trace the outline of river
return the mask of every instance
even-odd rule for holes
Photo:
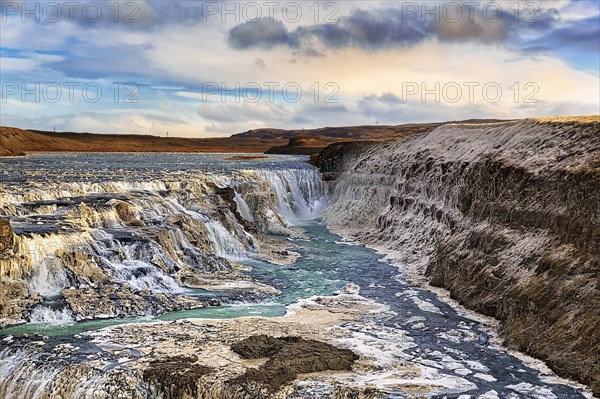
[[[509,351],[493,343],[489,328],[475,316],[454,308],[431,291],[407,284],[399,268],[382,261],[383,255],[369,248],[344,241],[341,237],[330,232],[324,224],[304,217],[304,222],[296,221],[304,232],[302,237],[277,236],[296,245],[301,256],[294,264],[277,265],[250,254],[235,260],[250,268],[247,274],[260,282],[278,289],[281,295],[250,299],[233,298],[226,292],[183,288],[183,293],[191,296],[210,297],[223,301],[221,305],[188,310],[169,311],[162,314],[75,322],[70,317],[49,319],[44,323],[29,322],[0,330],[0,338],[38,333],[69,342],[69,337],[113,325],[132,323],[149,323],[191,318],[228,319],[249,316],[280,317],[285,315],[290,305],[315,296],[333,295],[351,283],[360,288],[360,295],[384,306],[387,310],[364,325],[348,327],[356,333],[343,344],[351,348],[368,346],[380,349],[385,356],[395,360],[415,364],[434,373],[439,384],[450,381],[443,393],[427,395],[442,398],[583,398],[580,388],[560,381],[547,371],[541,371]],[[119,154],[96,155],[86,160],[86,156],[35,155],[22,161],[22,165],[9,165],[3,160],[3,183],[10,187],[14,195],[22,195],[17,170],[23,173],[25,184],[37,186],[49,169],[53,171],[52,179],[70,183],[92,180],[97,184],[120,177],[150,179],[167,174],[176,178],[182,169],[189,175],[204,167],[212,173],[222,173],[223,155],[162,155],[163,161],[144,162],[138,155]],[[263,160],[227,165],[227,173],[250,169],[283,171],[287,168],[307,169],[299,157],[279,157],[276,162]],[[22,234],[31,226],[32,215],[14,215],[16,231]],[[388,359],[381,358],[380,379],[389,379]],[[390,389],[388,398],[410,397],[404,391]],[[86,177],[78,176],[73,166],[87,168]],[[61,300],[54,298],[46,301],[46,306],[51,306],[53,300],[57,301],[56,311],[61,312]],[[289,185],[278,183],[278,190],[291,190]],[[51,206],[52,199],[38,198],[37,202],[46,201],[45,206]],[[282,203],[291,204],[279,198],[279,209]],[[13,201],[24,209],[23,202]],[[44,218],[41,210],[35,217]],[[305,187],[315,187],[314,182]],[[297,194],[291,199],[297,201]],[[55,197],[64,199],[62,194]]]

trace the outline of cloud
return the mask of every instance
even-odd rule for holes
[[[320,24],[298,31],[303,35],[310,35],[319,39],[325,46],[333,48],[356,47],[369,50],[374,50],[384,48],[409,46],[423,41],[429,35],[427,26],[414,17],[406,17],[398,7],[392,9],[368,10],[355,10],[348,16],[341,19],[339,24]]]
[[[600,50],[600,15],[596,15],[582,20],[571,22],[567,24],[548,31],[542,37],[527,42],[531,49],[536,49],[542,51],[554,50],[567,48],[599,54]]]
[[[369,96],[365,97],[365,99],[374,100],[376,100],[386,104],[399,104],[402,102],[401,98],[396,95],[396,94],[389,92],[387,92],[378,97],[376,96]]]
[[[44,2],[37,0],[0,0],[0,14],[3,23],[11,19],[38,25],[55,26],[62,23],[66,23],[86,29],[121,29],[129,31],[155,31],[170,25],[182,25],[187,26],[200,23],[221,22],[221,12],[220,7],[225,7],[223,1],[205,0],[109,0],[86,0],[57,2],[53,1]]]
[[[105,48],[96,48],[91,51],[89,47],[84,51],[79,51],[59,61],[50,62],[45,64],[45,66],[54,70],[62,72],[66,76],[74,78],[92,79],[111,78],[117,77],[124,80],[133,80],[138,79],[142,76],[147,76],[148,68],[140,68],[140,60],[143,59],[146,52],[151,46],[150,44],[140,45],[125,45],[121,44]]]
[[[229,30],[228,43],[236,49],[261,48],[270,48],[284,46],[295,49],[302,49],[310,55],[317,55],[318,51],[308,46],[313,40],[317,40],[327,48],[359,47],[368,49],[372,49],[414,44],[423,40],[427,35],[426,30],[415,21],[411,20],[406,23],[397,23],[402,16],[396,8],[389,12],[385,10],[368,11],[356,10],[349,16],[341,19],[339,24],[317,24],[289,31],[282,21],[265,18],[240,24]]]
[[[255,62],[256,66],[257,65],[261,68],[266,68],[266,62],[261,58],[256,58],[254,62]]]
[[[138,3],[147,9],[137,24],[118,24],[108,21],[93,24],[81,19],[73,23],[22,23],[19,16],[9,16],[2,26],[2,81],[30,82],[47,81],[87,83],[94,79],[104,90],[103,100],[93,104],[82,101],[79,91],[76,102],[23,104],[16,95],[2,106],[2,123],[18,126],[45,128],[52,124],[63,130],[90,130],[102,132],[161,133],[196,136],[211,132],[225,134],[265,126],[292,128],[381,123],[395,123],[479,117],[517,117],[533,115],[598,112],[599,26],[597,1],[545,1],[534,19],[522,12],[518,19],[510,10],[492,23],[477,12],[471,23],[465,12],[454,22],[421,17],[402,10],[402,2],[360,2],[366,9],[352,9],[357,3],[341,2],[338,23],[315,23],[311,14],[297,23],[265,19],[239,24],[232,15],[225,23],[217,14],[204,24],[202,1],[175,1],[145,0]],[[501,104],[482,103],[479,86],[476,104],[423,102],[415,95],[409,103],[400,102],[404,82],[426,83],[428,87],[453,82],[499,82],[505,92]],[[138,104],[115,103],[111,87],[114,82],[137,82],[140,87]],[[243,85],[256,81],[265,91],[259,105],[235,103],[236,84]],[[519,81],[522,97],[530,93],[523,86],[534,81],[539,87],[537,104],[514,104],[512,86]],[[301,85],[304,95],[298,104],[282,103],[280,89],[289,81]],[[225,97],[225,103],[204,105],[200,103],[206,82],[230,88],[209,97],[215,103]],[[268,104],[265,82],[279,82],[275,104]],[[333,91],[325,85],[336,83],[339,104],[322,103]],[[516,1],[495,3],[509,8]],[[319,101],[314,100],[314,87],[318,87]],[[102,0],[103,7],[113,3]],[[522,0],[521,9],[530,2]]]
[[[541,35],[535,38],[523,41],[518,46],[518,50],[524,54],[550,54],[564,59],[571,64],[578,68],[590,71],[591,73],[598,74],[600,70],[600,23],[600,15],[597,15],[573,21],[569,21],[545,32]]]
[[[199,116],[206,120],[214,122],[237,123],[254,123],[259,122],[268,124],[289,119],[292,117],[291,107],[273,103],[252,103],[245,101],[238,104],[233,101],[227,103],[217,102],[205,103],[200,105],[197,110]]]
[[[299,42],[288,31],[283,22],[266,18],[261,18],[254,21],[250,21],[237,25],[230,30],[228,40],[231,46],[238,49],[245,49],[255,47],[270,48],[285,45],[291,47],[299,47]]]
[[[428,39],[436,38],[442,41],[472,41],[484,43],[499,43],[518,38],[520,33],[551,29],[558,19],[558,11],[554,9],[540,11],[533,17],[516,14],[510,10],[502,10],[495,14],[483,9],[464,6],[456,9],[455,14],[435,17],[412,12],[408,13],[404,7],[384,8],[367,10],[355,9],[349,15],[339,18],[338,23],[325,23],[303,26],[290,31],[282,21],[265,18],[240,24],[229,30],[228,40],[230,45],[238,49],[287,47],[305,52],[320,54],[317,44],[327,49],[357,48],[369,51],[414,46]]]

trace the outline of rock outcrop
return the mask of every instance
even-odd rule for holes
[[[76,320],[87,320],[103,318],[119,318],[130,316],[158,315],[169,311],[180,310],[186,310],[219,305],[218,300],[180,295],[171,295],[152,292],[148,290],[134,290],[126,284],[120,286],[115,284],[107,284],[95,289],[90,287],[74,289],[70,288],[62,291],[62,295],[71,310],[76,316]]]
[[[283,146],[276,146],[271,148],[264,153],[268,154],[282,154],[305,155],[312,155],[318,153],[329,144],[329,141],[319,136],[297,136],[292,138],[291,138],[288,144]]]
[[[14,234],[9,221],[0,218],[0,256],[6,255],[13,248],[15,243],[15,239]]]
[[[331,144],[322,150],[317,154],[312,155],[309,161],[312,165],[317,167],[321,172],[322,179],[325,192],[330,194],[335,186],[334,182],[338,179],[343,171],[350,167],[355,160],[369,149],[381,143],[377,141],[355,141],[351,142],[347,142]]]
[[[539,119],[487,125],[446,125],[430,133],[372,146],[347,167],[338,155],[319,163],[326,173],[341,172],[330,195],[330,203],[325,218],[334,229],[364,243],[383,249],[413,280],[449,289],[451,297],[470,308],[501,320],[503,336],[509,345],[543,360],[561,375],[573,378],[591,386],[595,394],[600,393],[600,231],[600,117],[564,119]]]
[[[149,387],[149,392],[152,397],[162,397],[166,399],[174,399],[197,398],[200,390],[198,385],[200,379],[204,376],[211,374],[214,370],[209,367],[197,364],[197,356],[174,356],[158,360],[151,361],[148,366],[143,372],[143,378],[147,383]]]
[[[353,364],[359,357],[348,349],[341,349],[323,342],[312,340],[306,340],[299,337],[282,337],[278,338],[265,335],[258,335],[249,337],[232,345],[231,349],[243,359],[255,359],[268,358],[268,361],[256,369],[250,369],[244,374],[229,381],[229,385],[234,385],[243,391],[265,391],[265,395],[276,392],[282,387],[296,379],[298,375],[326,371],[351,371]]]
[[[9,221],[0,218],[0,328],[12,323],[21,322],[26,309],[40,302],[41,298],[37,296],[31,296],[28,289],[27,284],[23,281],[10,279],[7,276],[11,274],[11,269],[13,266],[11,260],[14,256],[14,251],[16,243],[16,237],[12,229]]]
[[[0,328],[13,324],[17,324],[23,322],[28,309],[41,302],[42,298],[35,295],[31,295],[25,282],[12,280],[5,277],[0,277]]]

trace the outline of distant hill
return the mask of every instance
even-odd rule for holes
[[[243,138],[207,138],[203,139],[185,138],[164,138],[156,136],[142,135],[101,134],[81,133],[58,133],[42,131],[32,131],[9,127],[0,127],[0,156],[22,155],[27,152],[143,152],[230,152],[259,153],[263,152],[275,145],[284,145],[289,141],[283,138],[277,139]]]
[[[0,127],[0,156],[9,156],[22,155],[28,152],[193,152],[226,152],[288,154],[296,154],[309,155],[317,153],[328,145],[337,142],[364,140],[373,140],[378,141],[404,137],[408,135],[428,132],[443,124],[452,122],[441,123],[332,127],[305,130],[301,129],[287,130],[266,128],[251,130],[228,137],[212,138],[181,138],[175,137],[167,138],[149,135],[103,134],[26,130],[10,127]],[[462,123],[481,123],[494,122],[498,120],[469,120]]]
[[[472,119],[470,120],[441,122],[433,123],[422,123],[395,125],[371,125],[353,126],[327,127],[312,129],[293,129],[289,130],[269,128],[264,128],[249,130],[245,132],[232,135],[231,138],[257,138],[266,139],[285,138],[289,139],[300,136],[320,136],[324,138],[337,139],[359,140],[386,139],[397,137],[402,137],[410,134],[430,131],[441,125],[452,123],[486,123],[501,122],[505,120],[491,119]]]
[[[324,138],[353,140],[360,139],[387,139],[400,136],[404,136],[408,131],[414,133],[430,131],[444,123],[428,123],[426,124],[384,125],[347,126],[339,127],[327,127],[315,129],[300,129],[288,130],[265,128],[250,130],[246,132],[233,135],[232,138],[257,138],[266,139],[285,138],[289,139],[300,136],[319,136]]]
[[[0,127],[0,156],[7,156],[24,155],[25,152],[38,151],[90,151],[90,146],[82,142],[75,141],[65,138],[60,138],[48,136],[16,128],[4,127]]]

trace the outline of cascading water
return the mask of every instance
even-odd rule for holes
[[[320,177],[318,170],[312,168],[308,169],[274,170],[261,170],[256,172],[260,177],[267,181],[275,194],[277,207],[280,213],[289,221],[296,224],[302,222],[316,219],[321,213],[325,207],[324,195]]]
[[[64,324],[73,323],[74,321],[73,315],[71,311],[65,307],[54,309],[49,306],[41,305],[34,308],[31,312],[29,320],[31,323],[38,324]]]
[[[30,291],[44,297],[54,297],[59,296],[62,290],[68,286],[67,277],[62,264],[58,257],[52,256],[54,257],[47,257],[42,260],[36,265],[34,267],[30,282]]]
[[[86,301],[102,307],[101,316],[105,317],[117,311],[106,307],[108,302],[115,301],[115,287],[125,284],[136,292],[164,293],[170,295],[185,293],[187,286],[205,286],[203,273],[225,272],[237,280],[229,261],[239,262],[264,250],[269,254],[269,247],[261,249],[259,233],[246,231],[248,226],[254,226],[257,231],[287,233],[294,222],[317,217],[323,204],[319,174],[315,168],[295,163],[291,168],[287,158],[248,169],[221,160],[205,165],[206,170],[198,171],[196,164],[187,160],[213,156],[172,156],[179,169],[166,169],[157,174],[153,161],[143,160],[124,171],[119,156],[106,155],[107,165],[101,160],[105,155],[98,155],[98,170],[77,176],[64,168],[65,164],[42,161],[30,166],[24,159],[21,170],[44,165],[50,183],[42,182],[35,174],[24,184],[19,177],[19,165],[7,170],[5,189],[0,195],[3,216],[10,218],[18,238],[15,253],[26,257],[18,262],[18,256],[0,261],[0,269],[4,275],[18,281],[25,281],[33,304],[37,297],[50,298],[59,297],[67,287],[72,301]],[[222,193],[232,190],[232,199],[215,193],[215,187]],[[86,163],[84,168],[94,168],[95,160]],[[84,318],[92,316],[89,310]]]
[[[213,220],[207,220],[205,225],[208,231],[210,239],[214,248],[214,254],[221,257],[231,260],[240,260],[245,257],[246,249],[223,225]]]
[[[242,196],[237,192],[235,194],[235,201],[237,205],[240,215],[246,220],[252,222],[254,221],[254,217],[253,217],[249,206]]]
[[[40,252],[41,259],[56,259],[49,271],[28,257],[22,266],[1,263],[1,282],[20,295],[10,299],[29,322],[69,324],[59,334],[85,323],[90,331],[106,325],[97,320],[73,324],[73,320],[164,314],[155,318],[167,321],[190,317],[280,316],[292,302],[297,321],[286,325],[284,319],[243,318],[230,320],[161,322],[119,325],[110,329],[50,338],[34,336],[0,339],[0,397],[14,399],[40,398],[85,399],[172,397],[232,398],[270,396],[255,385],[243,384],[245,366],[230,349],[231,343],[263,329],[267,334],[304,335],[306,325],[316,325],[315,338],[352,350],[361,356],[361,366],[341,374],[301,376],[302,382],[293,386],[291,397],[322,397],[341,398],[380,394],[382,386],[393,397],[403,397],[406,391],[453,397],[463,394],[481,398],[514,397],[514,392],[556,392],[560,398],[582,398],[569,386],[543,383],[540,375],[506,353],[489,347],[484,331],[423,290],[409,289],[374,252],[362,247],[336,244],[340,237],[328,233],[322,225],[303,226],[302,256],[295,265],[276,265],[259,260],[264,248],[289,255],[288,247],[277,247],[263,232],[287,233],[293,242],[294,225],[318,216],[325,204],[318,172],[292,158],[276,158],[251,165],[219,161],[216,155],[156,155],[144,160],[133,154],[98,154],[84,157],[90,180],[55,168],[62,156],[73,157],[68,163],[70,169],[79,162],[79,155],[38,155],[36,169],[43,165],[57,181],[43,194],[39,184],[4,183],[9,194],[0,193],[3,215],[10,218],[20,244],[34,228],[40,239],[73,234],[68,246]],[[281,295],[252,309],[252,300],[240,306],[247,314],[228,306],[202,309],[201,295],[226,293],[238,299],[240,290],[265,290],[265,282],[281,289]],[[61,287],[59,298],[23,304],[22,297],[29,293],[29,282],[42,275],[56,275],[52,287]],[[388,181],[378,173],[362,178],[358,177],[345,187],[373,200],[390,201],[389,191],[364,189],[360,184]],[[353,223],[385,225],[394,221],[370,221],[365,208]],[[228,260],[240,261],[255,269],[249,272]],[[20,160],[14,171],[27,170],[27,160]],[[249,375],[256,374],[256,362],[250,362]],[[54,267],[62,267],[64,278],[55,273]],[[186,295],[194,288],[198,297]],[[347,211],[359,211],[350,203]],[[284,321],[280,332],[275,328]]]

